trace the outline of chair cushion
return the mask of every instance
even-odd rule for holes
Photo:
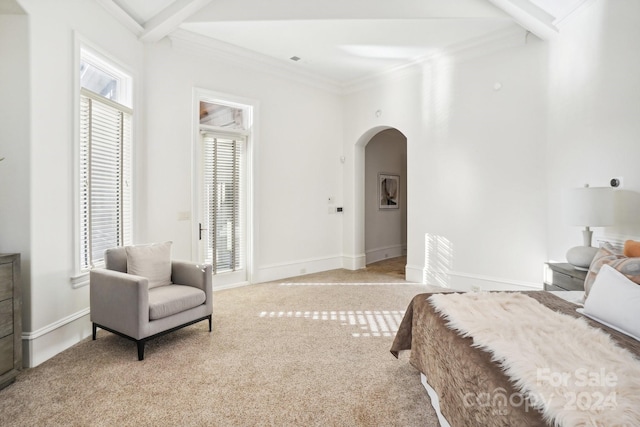
[[[149,278],[149,289],[157,287],[171,284],[171,261],[170,257],[171,241],[167,242],[145,245],[126,246],[127,262],[127,273]]]
[[[170,316],[198,306],[205,302],[206,296],[203,290],[191,286],[179,285],[167,285],[153,288],[149,290],[149,320],[155,320]]]

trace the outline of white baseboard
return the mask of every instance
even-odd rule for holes
[[[237,288],[250,285],[251,283],[248,281],[242,281],[244,282],[240,282],[229,284],[215,286],[215,284],[212,289],[213,291],[214,292],[222,290]]]
[[[384,259],[398,257],[406,254],[406,245],[394,245],[390,246],[372,249],[366,251],[366,264],[368,264],[384,260]]]
[[[92,334],[89,313],[89,307],[49,325],[32,332],[23,332],[22,336],[23,356],[23,367],[30,368],[35,367],[61,352],[69,348]]]
[[[356,255],[342,255],[342,268],[350,270],[357,270],[362,269],[366,267],[366,254],[360,254]]]
[[[431,272],[431,274],[426,274],[423,267],[419,266],[406,266],[406,280],[414,282],[424,283],[436,286],[442,286],[461,291],[489,291],[493,290],[502,291],[512,290],[517,291],[523,291],[542,290],[543,286],[542,279],[540,283],[522,281],[498,277],[493,277],[453,271],[441,272]],[[439,278],[441,283],[429,283],[429,276]]]
[[[409,265],[407,264],[405,268],[405,280],[410,281],[408,282],[423,283],[424,285],[424,268],[421,266]]]
[[[289,263],[284,263],[258,267],[252,279],[252,283],[260,283],[273,281],[291,277],[331,270],[343,268],[343,256],[331,256],[331,257],[307,259]]]
[[[449,271],[449,287],[461,291],[522,291],[543,290],[543,285],[542,280],[538,283],[515,280],[503,278],[464,273],[461,272]]]

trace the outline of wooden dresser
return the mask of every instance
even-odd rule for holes
[[[0,254],[0,389],[12,383],[22,367],[21,293],[20,272],[20,254]]]

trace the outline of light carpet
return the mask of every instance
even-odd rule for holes
[[[435,289],[424,285],[410,284],[391,276],[365,269],[357,272],[341,270],[289,279],[285,281],[243,287],[214,293],[214,332],[208,333],[206,321],[148,342],[144,361],[138,362],[134,343],[99,329],[97,342],[89,338],[35,368],[22,371],[15,383],[0,392],[0,412],[3,426],[121,426],[138,425],[169,426],[314,426],[439,426],[416,370],[408,364],[408,354],[398,361],[388,352],[400,318],[413,295]]]

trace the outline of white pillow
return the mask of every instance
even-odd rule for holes
[[[145,245],[128,246],[125,248],[127,256],[127,273],[137,275],[148,278],[149,282],[149,288],[152,288],[171,284],[171,266],[170,251],[172,242],[168,242]]]
[[[640,341],[640,286],[630,280],[624,275],[609,265],[603,265],[594,282],[588,297],[584,304],[584,309],[578,311],[595,320],[636,339]]]

